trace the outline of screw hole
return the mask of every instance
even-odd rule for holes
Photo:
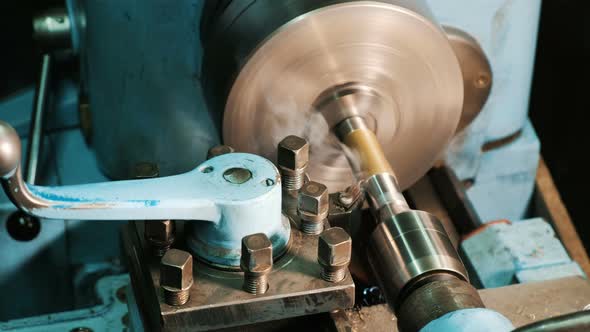
[[[246,182],[252,178],[252,174],[248,169],[242,168],[236,167],[238,168],[231,168],[225,171],[223,174],[224,179],[229,182],[233,184],[242,184]]]
[[[201,169],[202,174],[203,173],[210,173],[215,169],[211,166],[207,166]]]
[[[490,78],[488,74],[484,73],[481,73],[477,78],[475,81],[475,83],[476,87],[480,88],[484,88],[488,86],[490,82]]]

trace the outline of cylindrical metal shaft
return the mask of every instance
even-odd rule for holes
[[[43,129],[44,117],[49,91],[50,73],[52,58],[50,54],[44,54],[42,57],[41,71],[35,97],[34,107],[32,115],[29,135],[28,140],[28,146],[26,160],[25,177],[26,183],[35,184],[37,173],[39,159],[41,154],[41,150],[43,141]]]
[[[364,187],[370,203],[375,212],[381,211],[386,209],[391,212],[392,215],[398,214],[410,210],[407,202],[400,189],[394,176],[389,173],[380,173],[372,176],[365,180]]]
[[[335,133],[346,146],[348,150],[346,154],[351,166],[359,179],[365,180],[364,186],[373,210],[378,211],[387,205],[394,213],[399,213],[410,210],[409,206],[402,194],[392,169],[375,135],[365,124],[364,119],[358,116],[354,116],[346,119],[337,124],[334,129]]]
[[[379,218],[381,222],[377,226],[370,237],[367,250],[369,262],[376,275],[379,284],[389,304],[396,308],[403,299],[413,289],[413,284],[420,280],[423,275],[443,272],[453,275],[464,281],[468,280],[467,273],[442,224],[432,215],[422,211],[408,211],[392,216],[388,210],[384,210]]]
[[[368,260],[386,300],[398,315],[401,332],[415,332],[433,320],[445,314],[456,310],[483,306],[478,294],[468,282],[468,277],[464,266],[441,222],[434,216],[426,212],[410,209],[398,185],[397,179],[374,134],[365,124],[363,118],[358,115],[344,119],[334,127],[335,133],[348,149],[348,158],[355,173],[364,180],[364,187],[378,222],[370,237],[367,247]]]
[[[362,172],[362,175],[367,178],[373,175],[384,173],[388,173],[393,175],[392,169],[384,154],[382,149],[375,135],[365,124],[364,120],[360,116],[356,116],[345,119],[335,126],[336,134],[345,145],[351,150],[348,158],[354,158],[351,164],[356,172]]]

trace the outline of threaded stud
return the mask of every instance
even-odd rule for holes
[[[164,301],[169,305],[176,306],[183,305],[189,300],[190,290],[193,284],[193,257],[187,252],[176,249],[169,249],[164,255],[161,260],[160,267],[160,285],[163,291],[164,297]]]
[[[164,289],[164,299],[165,301],[168,305],[177,306],[183,305],[187,303],[189,299],[189,290],[177,291],[171,291]]]
[[[330,282],[339,282],[343,280],[345,278],[347,270],[345,266],[343,269],[335,270],[328,270],[325,268],[322,269],[321,276],[323,280]]]
[[[303,186],[305,179],[305,174],[306,173],[302,172],[299,174],[293,174],[281,173],[282,175],[282,183],[283,189],[287,190],[288,191],[293,191],[298,190]]]
[[[310,235],[318,235],[322,233],[324,227],[323,222],[318,222],[301,220],[301,229],[303,233]]]
[[[152,252],[155,257],[163,257],[167,251],[171,248],[171,245],[160,246],[152,244],[150,248]]]
[[[351,258],[352,248],[352,241],[349,235],[344,229],[337,227],[333,227],[323,231],[319,237],[318,242],[318,262],[322,268],[321,277],[324,281],[336,283],[341,281],[345,278]]]
[[[256,295],[264,294],[268,288],[268,275],[258,275],[260,276],[248,275],[246,272],[244,280],[243,289],[247,292]]]
[[[305,171],[306,171],[309,159],[309,145],[306,139],[293,135],[285,137],[278,145],[277,158],[278,167],[281,174],[282,184],[283,189],[287,191],[295,191],[300,189],[303,185],[305,181]]]
[[[264,233],[258,233],[245,236],[242,240],[241,260],[240,264],[241,268],[244,273],[244,278],[243,289],[247,292],[256,295],[264,294],[268,288],[268,274],[272,271],[273,263],[272,243]]]

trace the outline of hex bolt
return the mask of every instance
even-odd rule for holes
[[[146,240],[149,244],[155,256],[162,257],[170,248],[174,242],[175,238],[175,222],[172,220],[146,220],[144,225],[145,225],[144,235]]]
[[[175,239],[175,223],[171,220],[146,220],[144,224],[145,225],[144,232],[144,236],[155,256],[162,257],[172,245]],[[137,179],[144,179],[155,178],[159,176],[159,168],[157,164],[152,162],[141,162],[136,164],[133,170],[133,176]]]
[[[219,145],[212,147],[208,150],[206,159],[208,160],[215,157],[225,154],[232,153],[236,152],[235,151],[232,147],[225,145]]]
[[[193,258],[189,252],[176,249],[169,249],[161,259],[160,272],[160,285],[164,293],[164,300],[168,305],[177,306],[184,305],[189,299],[190,289],[193,284]]]
[[[311,181],[304,184],[300,190],[298,196],[298,203],[297,212],[301,221],[301,230],[306,234],[313,235],[317,235],[322,232],[324,223],[328,216],[329,208],[329,195],[327,187],[320,183]]]
[[[349,208],[351,206],[362,196],[362,192],[359,185],[358,184],[354,184],[346,188],[346,190],[338,193],[338,204],[345,208]]]
[[[241,268],[244,273],[244,280],[243,289],[248,292],[255,295],[264,294],[268,288],[268,275],[272,269],[273,265],[273,256],[272,243],[264,233],[258,233],[246,236],[242,239]]]
[[[306,171],[309,159],[309,145],[306,139],[294,135],[290,135],[285,138],[278,144],[277,161],[282,180],[283,189],[288,190],[299,190],[303,185],[305,181],[305,171]]]
[[[318,262],[322,268],[321,276],[325,281],[332,282],[339,282],[345,278],[347,269],[351,259],[352,241],[349,235],[344,229],[337,227],[332,227],[322,232],[319,237],[318,248]]]
[[[140,162],[136,164],[135,164],[134,168],[132,171],[132,176],[137,179],[143,179],[154,178],[159,177],[159,168],[158,164],[150,162]]]

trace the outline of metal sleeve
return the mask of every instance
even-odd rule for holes
[[[421,211],[412,210],[395,215],[390,215],[379,224],[371,235],[368,245],[368,259],[388,302],[395,307],[399,302],[398,296],[403,289],[408,287],[420,276],[434,272],[446,272],[466,281],[468,280],[467,273],[442,224],[431,214]]]

